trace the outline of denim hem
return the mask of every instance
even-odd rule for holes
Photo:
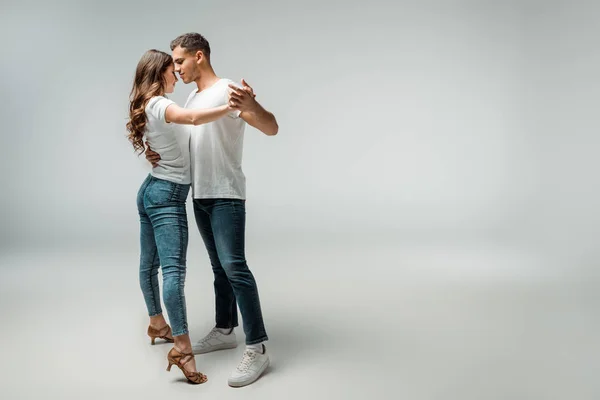
[[[246,340],[246,345],[251,345],[256,344],[267,341],[269,340],[267,335],[265,335],[265,336],[259,339],[251,340]]]
[[[176,332],[174,331],[172,331],[172,336],[174,337],[189,334],[189,331],[186,329],[184,329],[184,330]]]
[[[214,326],[217,328],[222,329],[233,329],[239,326],[239,324],[235,324],[231,326],[219,326],[218,324]]]
[[[149,316],[152,317],[157,316],[162,314],[162,310],[157,311],[159,312],[153,313],[149,313]]]

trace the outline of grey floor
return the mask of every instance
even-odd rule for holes
[[[199,369],[208,375],[209,381],[200,387],[187,384],[179,371],[165,372],[168,344],[151,346],[145,334],[147,323],[144,305],[137,283],[137,249],[92,248],[2,251],[0,262],[4,271],[0,284],[3,324],[0,346],[2,365],[0,376],[2,399],[165,399],[169,398],[252,399],[277,398],[300,399],[503,399],[599,399],[599,281],[591,272],[556,263],[539,253],[514,246],[491,243],[461,243],[343,242],[314,241],[309,245],[282,237],[275,243],[257,241],[248,243],[247,256],[258,282],[270,339],[271,366],[260,380],[247,388],[231,389],[225,382],[242,355],[243,332],[238,328],[239,348],[196,357]],[[213,325],[212,278],[203,248],[191,238],[186,292],[192,339],[197,339]]]

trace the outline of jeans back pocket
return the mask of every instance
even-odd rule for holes
[[[148,202],[152,205],[164,205],[172,202],[176,189],[176,184],[165,180],[155,178],[148,186],[146,190],[146,198]]]

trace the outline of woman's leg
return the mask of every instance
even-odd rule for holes
[[[146,209],[154,231],[154,237],[163,275],[163,297],[173,332],[175,347],[181,353],[191,353],[192,349],[188,330],[186,304],[185,297],[186,257],[188,241],[188,228],[185,202],[190,186],[177,184],[162,180],[154,180],[147,193],[146,201]],[[184,357],[181,362],[185,364],[185,370],[196,372],[195,362]]]
[[[158,253],[154,237],[154,231],[149,217],[146,212],[143,201],[150,179],[150,176],[143,183],[138,193],[137,200],[137,204],[140,221],[140,258],[139,279],[140,285],[150,318],[150,326],[156,329],[161,329],[167,324],[162,314],[158,278],[158,270],[160,265]]]

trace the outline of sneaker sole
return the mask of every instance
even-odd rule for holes
[[[228,381],[228,385],[231,387],[235,387],[236,388],[245,386],[249,385],[253,383],[260,378],[270,363],[270,359],[267,359],[260,371],[256,375],[253,379],[247,381],[239,382],[232,382]]]
[[[225,343],[209,347],[196,350],[197,349],[191,349],[193,350],[193,354],[204,354],[212,352],[221,350],[232,349],[237,347],[237,342],[232,342],[234,343]]]

